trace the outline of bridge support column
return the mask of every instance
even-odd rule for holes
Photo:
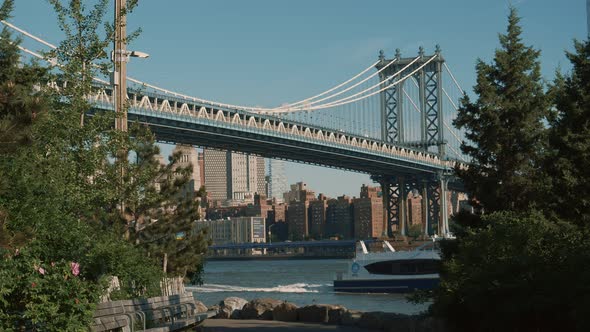
[[[422,184],[422,214],[424,226],[424,234],[429,236],[434,234],[443,235],[449,233],[447,200],[448,186],[448,180],[446,176],[440,174],[433,178],[424,178],[421,180]]]
[[[402,176],[383,176],[379,182],[381,183],[384,207],[384,216],[383,235],[389,237],[393,237],[392,230],[394,225],[403,237],[407,234],[408,217],[407,208],[407,196],[410,188],[407,181],[406,177]]]
[[[429,211],[428,206],[429,208],[428,202],[429,198],[428,191],[428,181],[424,179],[421,182],[421,196],[422,194],[421,208],[423,224],[423,234],[426,235],[431,235],[431,221],[429,218]]]
[[[429,230],[428,235],[440,234],[440,218],[441,214],[440,207],[440,199],[441,197],[439,183],[431,180],[427,184],[427,198],[425,203],[427,207],[426,212],[429,223]]]
[[[441,227],[440,229],[441,235],[445,236],[449,233],[448,214],[449,216],[448,209],[447,199],[448,187],[448,180],[445,176],[441,175],[439,180],[440,184],[440,189],[441,193],[440,198],[440,206],[441,204],[440,213]]]
[[[390,77],[391,71],[397,66],[392,66],[389,71],[380,73],[381,89],[388,85],[389,87],[382,92],[380,97],[381,101],[381,126],[382,140],[391,143],[401,143],[404,141],[403,110],[403,82],[393,85],[392,83],[400,78],[399,74],[395,77]],[[384,66],[386,61],[383,53],[381,50],[379,58],[381,61],[380,65]],[[398,48],[396,51],[396,62],[402,58]]]

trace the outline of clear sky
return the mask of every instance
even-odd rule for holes
[[[464,89],[471,91],[475,78],[474,65],[477,57],[489,62],[498,46],[498,32],[505,32],[509,3],[518,8],[522,21],[524,42],[542,51],[541,59],[545,78],[551,81],[557,68],[570,69],[563,50],[572,49],[573,38],[582,39],[586,37],[586,0],[427,0],[415,1],[383,0],[283,0],[218,0],[212,1],[190,0],[140,0],[140,5],[128,19],[130,27],[141,27],[144,33],[128,48],[148,52],[151,56],[147,59],[133,59],[128,67],[129,75],[156,85],[206,99],[245,105],[276,106],[286,102],[300,100],[323,91],[352,76],[376,61],[379,50],[383,49],[387,57],[392,57],[395,49],[400,48],[403,56],[414,56],[421,44],[429,54],[439,43],[445,59]],[[289,183],[304,181],[314,190],[333,196],[345,194],[358,196],[360,183],[370,183],[369,176],[289,163],[286,170]],[[51,7],[45,0],[16,0],[16,8],[12,22],[34,34],[56,43],[62,38]],[[95,1],[83,0],[89,5]]]

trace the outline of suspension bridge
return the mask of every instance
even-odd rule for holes
[[[467,167],[465,156],[458,151],[464,134],[450,126],[456,115],[458,102],[464,93],[445,61],[440,49],[437,45],[432,54],[427,55],[421,46],[415,56],[403,58],[399,50],[389,60],[381,50],[376,61],[349,79],[309,98],[272,107],[254,107],[222,103],[176,92],[130,77],[127,92],[127,121],[147,124],[161,142],[216,148],[365,173],[381,184],[385,211],[384,235],[391,235],[392,229],[397,229],[405,236],[408,226],[407,196],[412,191],[419,191],[422,196],[425,234],[448,234],[447,194],[449,187],[457,189],[462,186],[453,175],[455,167]],[[93,106],[91,112],[115,110],[116,95],[108,81],[96,77],[97,88],[88,97]],[[8,22],[2,21],[5,26],[53,50],[56,46]],[[48,61],[35,51],[19,46],[24,53]]]

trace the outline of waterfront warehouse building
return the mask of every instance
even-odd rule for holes
[[[195,229],[198,231],[204,228],[208,228],[208,236],[214,245],[253,243],[262,243],[266,242],[266,233],[265,218],[261,217],[239,217],[217,220],[195,221]]]

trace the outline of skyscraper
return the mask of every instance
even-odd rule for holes
[[[269,175],[270,179],[269,188],[269,198],[274,198],[278,202],[283,202],[283,194],[288,191],[287,181],[285,174],[285,165],[284,161],[280,160],[271,159],[269,163]]]
[[[257,156],[256,159],[256,164],[257,180],[256,191],[259,195],[263,195],[266,196],[266,177],[265,160],[263,157]]]
[[[181,152],[180,160],[177,162],[178,167],[186,167],[192,165],[193,172],[192,173],[191,178],[185,189],[186,193],[190,193],[192,195],[193,192],[198,191],[202,184],[200,174],[200,165],[198,159],[198,152],[194,147],[186,145],[177,145],[173,151],[173,153]]]
[[[229,201],[252,201],[256,192],[264,193],[264,159],[261,157],[227,151],[221,151],[208,149],[204,149],[205,185],[212,201],[219,201],[226,203]],[[258,180],[261,174],[262,179]]]
[[[204,168],[205,186],[211,200],[214,201],[224,201],[228,199],[227,191],[228,183],[228,160],[226,151],[221,151],[208,149],[204,149],[203,153],[204,163]]]

